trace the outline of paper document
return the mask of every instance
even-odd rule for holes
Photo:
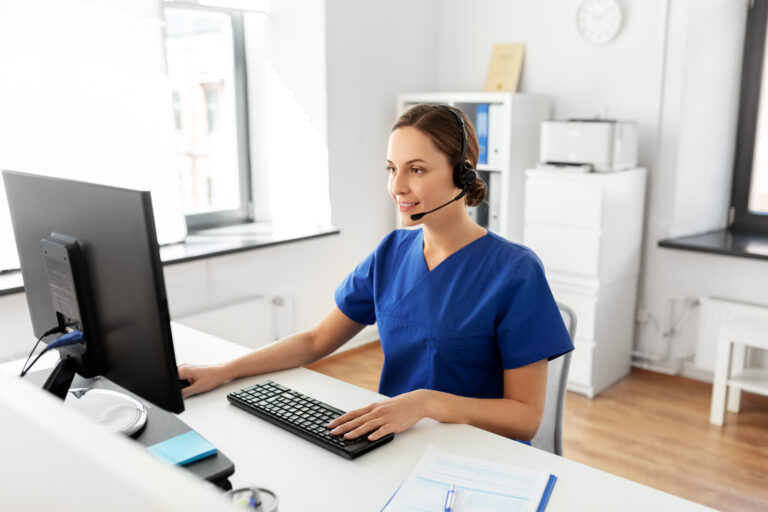
[[[480,459],[449,454],[430,445],[421,459],[382,510],[382,512],[397,512],[401,511],[418,512],[443,512],[447,493],[455,485],[453,512],[528,511],[544,510],[556,478],[546,472],[529,470],[505,464]]]

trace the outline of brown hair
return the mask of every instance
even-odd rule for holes
[[[461,156],[462,138],[461,129],[455,116],[443,108],[434,105],[420,104],[411,108],[401,115],[392,128],[392,132],[399,128],[409,126],[413,127],[428,135],[439,151],[445,154],[452,166],[452,171]],[[467,141],[466,159],[475,169],[478,161],[479,146],[474,126],[468,117],[458,108],[450,107],[464,119]],[[487,186],[482,178],[478,177],[465,196],[467,206],[476,206],[484,202],[487,194]]]

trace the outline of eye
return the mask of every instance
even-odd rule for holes
[[[395,171],[395,168],[391,165],[387,165],[386,167],[386,171],[389,173],[391,173]]]
[[[420,168],[416,167],[412,167],[411,170],[414,174],[423,174],[424,172],[425,171]]]

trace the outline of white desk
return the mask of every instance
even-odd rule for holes
[[[236,472],[230,479],[235,487],[255,484],[275,491],[280,499],[280,512],[309,511],[377,511],[383,506],[417,461],[430,443],[448,452],[510,463],[526,468],[549,471],[559,477],[546,511],[577,510],[709,510],[703,506],[522,444],[470,426],[439,423],[431,420],[422,420],[409,431],[399,434],[388,444],[351,461],[342,458],[230,405],[225,397],[227,393],[261,381],[271,379],[344,410],[350,410],[380,399],[381,395],[308,370],[300,368],[231,382],[214,391],[186,400],[186,412],[179,416],[235,462]],[[174,323],[173,329],[177,362],[182,363],[213,363],[228,360],[247,352],[245,348]]]
[[[276,491],[280,499],[280,512],[331,511],[379,511],[430,444],[448,452],[510,463],[526,468],[547,471],[559,477],[546,511],[581,510],[680,510],[711,510],[694,503],[470,426],[440,423],[425,419],[406,432],[397,435],[393,441],[352,461],[344,459],[229,404],[226,398],[227,393],[261,381],[271,379],[344,410],[360,407],[382,398],[378,394],[306,369],[300,368],[234,381],[208,393],[185,400],[186,410],[179,417],[214,444],[235,463],[235,474],[229,478],[235,487],[255,485]],[[249,349],[178,324],[172,326],[178,363],[207,364],[225,361],[246,353]],[[0,371],[18,375],[22,360],[0,365]],[[42,357],[35,370],[54,366],[57,355]]]

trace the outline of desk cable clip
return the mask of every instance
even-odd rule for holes
[[[275,493],[267,489],[256,487],[244,487],[228,491],[224,495],[231,498],[233,502],[251,510],[259,512],[277,512],[278,503],[278,499]]]

